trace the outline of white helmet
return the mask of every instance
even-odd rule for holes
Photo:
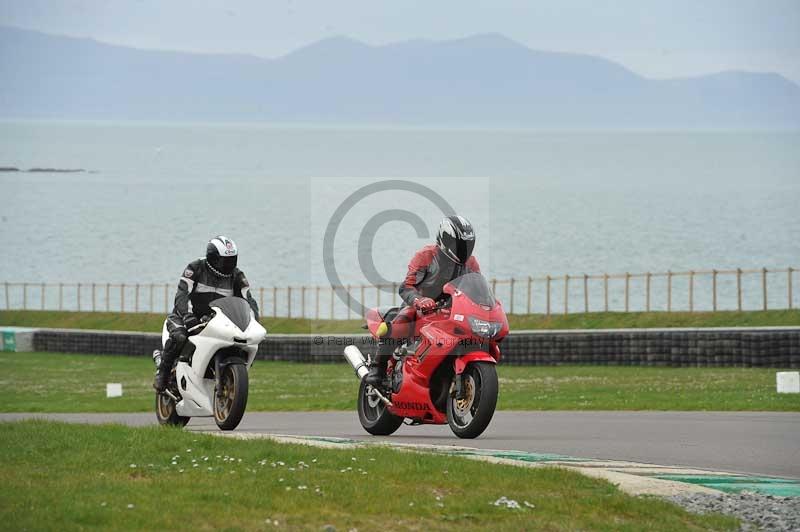
[[[213,238],[207,243],[206,257],[206,261],[212,271],[216,274],[223,277],[230,277],[233,273],[237,265],[238,254],[238,250],[234,241],[224,236],[220,235]]]

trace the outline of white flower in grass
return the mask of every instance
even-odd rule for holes
[[[535,508],[535,505],[530,503],[527,501],[523,501],[523,504],[527,507],[532,509]]]
[[[137,465],[132,463],[131,465],[130,463],[130,468],[136,468],[137,466]]]
[[[511,509],[520,509],[521,507],[517,501],[512,499],[508,499],[506,496],[502,496],[492,504],[498,507],[505,507]]]
[[[187,454],[188,453],[191,453],[192,451],[192,449],[186,449]]]
[[[127,507],[128,509],[132,509],[135,508],[134,504],[128,504]]]
[[[107,503],[105,502],[103,502],[99,505],[102,507],[106,507],[107,505]]]

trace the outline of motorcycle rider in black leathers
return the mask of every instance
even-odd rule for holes
[[[251,293],[249,284],[243,272],[237,268],[238,251],[235,242],[224,236],[217,236],[208,241],[205,258],[200,258],[188,264],[179,281],[172,313],[167,317],[166,326],[169,336],[165,344],[153,387],[159,392],[163,392],[166,388],[175,361],[188,338],[190,329],[201,323],[202,318],[210,313],[209,304],[216,299],[228,296],[242,297],[247,300],[257,319],[259,310],[256,302]]]
[[[408,321],[414,319],[416,311],[429,312],[436,309],[437,301],[442,297],[444,286],[454,279],[470,272],[481,272],[476,258],[472,254],[475,243],[475,234],[471,222],[460,216],[448,216],[442,220],[438,231],[436,244],[424,247],[416,253],[409,264],[407,275],[399,290],[399,294],[406,305],[392,319]],[[364,382],[373,386],[380,386],[386,375],[388,361],[396,345],[389,339],[380,339],[374,365],[371,365]],[[410,326],[413,332],[413,322]]]

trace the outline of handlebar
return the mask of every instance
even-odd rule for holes
[[[416,311],[421,315],[427,315],[432,314],[441,310],[448,307],[452,299],[448,298],[437,302],[435,307],[431,310],[426,312],[421,310]]]
[[[187,332],[190,334],[197,332],[205,328],[210,321],[214,316],[213,312],[210,314],[206,314],[200,318],[200,322],[196,325],[188,329]]]
[[[187,330],[187,332],[191,334],[197,332],[198,332],[206,327],[208,323],[208,321],[201,321],[199,324],[192,327]]]

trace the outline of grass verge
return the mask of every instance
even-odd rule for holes
[[[598,329],[688,327],[695,328],[714,327],[769,326],[800,326],[800,310],[774,310],[738,312],[727,311],[690,313],[686,312],[639,312],[625,313],[619,312],[555,315],[517,315],[509,316],[511,330],[540,329]],[[0,311],[0,324],[13,326],[137,331],[142,332],[160,332],[164,319],[163,314],[130,314],[98,312],[38,311],[13,311]],[[261,321],[271,333],[288,334],[363,333],[362,320],[317,320],[294,318],[263,318]]]
[[[5,451],[0,455],[0,518],[7,528],[19,530],[210,529],[239,530],[318,530],[329,524],[340,530],[522,530],[716,530],[737,528],[736,519],[717,515],[693,515],[660,499],[628,497],[609,483],[554,468],[530,469],[476,462],[458,458],[405,453],[387,449],[329,450],[263,441],[241,441],[176,430],[154,428],[136,429],[119,426],[85,426],[36,421],[0,424],[0,437]],[[517,509],[492,504],[503,496],[520,503]]]
[[[500,381],[499,410],[565,410],[800,411],[800,395],[775,393],[775,369],[749,368],[671,368],[578,366],[540,367],[504,366],[500,363],[498,370]],[[4,369],[0,379],[0,412],[128,412],[151,411],[153,407],[152,381],[154,369],[149,358],[47,353],[0,353],[0,363]],[[357,382],[347,364],[308,364],[256,361],[250,373],[249,411],[295,411],[350,410],[354,408],[357,392]],[[109,382],[123,383],[124,397],[106,400],[104,385]]]

